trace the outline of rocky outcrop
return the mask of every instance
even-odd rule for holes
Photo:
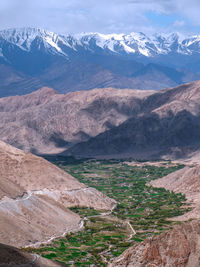
[[[199,246],[200,238],[200,221],[193,221],[191,222],[181,224],[183,225],[178,225],[168,232],[161,234],[161,235],[146,239],[144,242],[135,245],[127,250],[118,258],[111,264],[108,266],[113,267],[198,267],[200,264],[200,250]]]

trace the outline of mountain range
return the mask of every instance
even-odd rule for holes
[[[35,28],[24,28],[20,29],[12,29],[0,31],[0,97],[12,95],[20,95],[30,93],[44,86],[52,87],[60,92],[64,93],[72,91],[109,87],[124,88],[153,89],[157,90],[169,87],[173,87],[184,82],[195,80],[200,78],[199,70],[200,48],[200,36],[185,36],[175,33],[167,35],[158,35],[148,36],[142,33],[120,34],[113,34],[87,33],[71,35],[62,35]]]
[[[182,158],[196,154],[196,158],[200,147],[199,139],[200,133],[200,81],[185,84],[177,87],[158,91],[122,89],[107,88],[61,94],[50,88],[43,88],[30,94],[22,96],[11,96],[0,99],[0,112],[1,116],[0,127],[0,139],[16,147],[38,154],[52,154],[71,155],[85,157],[102,157],[117,158],[132,157],[137,159],[178,158]]]

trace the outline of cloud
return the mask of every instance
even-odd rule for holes
[[[186,23],[184,22],[186,21],[180,20],[176,20],[173,24],[174,27],[179,27],[177,28],[181,27],[184,27]]]
[[[162,20],[156,22],[147,17],[147,13],[159,14],[165,16],[173,16],[174,20],[169,26],[173,31],[173,27],[187,29],[187,22],[189,21],[191,25],[196,26],[200,25],[200,18],[199,14],[200,6],[200,1],[194,0],[108,0],[102,0],[100,1],[94,0],[24,0],[0,0],[0,22],[1,28],[22,27],[26,26],[46,28],[53,31],[66,33],[79,32],[92,32],[97,31],[105,33],[114,32],[123,32],[127,33],[133,31],[142,31],[147,32],[160,31],[164,31],[167,26],[162,24]]]

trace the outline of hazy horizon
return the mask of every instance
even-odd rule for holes
[[[97,2],[93,0],[86,0],[84,3],[79,0],[71,0],[67,1],[61,0],[45,0],[41,1],[37,0],[33,1],[29,0],[1,0],[0,5],[0,15],[1,29],[28,27],[40,28],[55,32],[64,34],[69,33],[73,34],[85,32],[99,32],[104,34],[117,33],[123,33],[127,34],[133,32],[142,32],[146,34],[161,33],[178,32],[191,35],[200,33],[200,19],[199,14],[200,6],[200,2],[196,0],[192,0],[189,2],[185,0],[146,0],[142,1],[136,0],[114,0]]]

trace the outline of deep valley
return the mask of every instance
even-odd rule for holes
[[[124,251],[135,243],[141,242],[147,238],[167,231],[177,224],[177,221],[173,221],[173,217],[182,215],[191,209],[184,196],[180,193],[177,194],[166,190],[163,188],[155,188],[145,185],[149,182],[159,178],[184,167],[183,165],[173,164],[167,161],[159,167],[149,165],[133,166],[129,166],[126,161],[120,160],[104,160],[100,161],[92,160],[76,160],[72,158],[58,157],[55,159],[51,157],[54,163],[75,177],[82,183],[95,188],[117,201],[117,206],[110,212],[102,211],[98,211],[91,209],[76,207],[71,209],[80,215],[84,221],[84,229],[80,232],[68,234],[63,238],[57,239],[47,246],[44,245],[37,249],[30,248],[26,249],[30,252],[39,254],[48,259],[53,259],[71,266],[73,264],[76,266],[107,266],[107,263],[112,261]]]
[[[200,35],[186,34],[191,25],[186,26],[187,21],[172,20],[173,28],[188,29],[183,33],[169,33],[166,26],[166,32],[160,33],[154,28],[154,33],[128,32],[129,28],[123,26],[126,19],[134,30],[132,19],[137,19],[138,28],[142,18],[151,26],[154,18],[161,25],[160,16],[165,22],[170,12],[170,6],[177,1],[169,1],[162,6],[160,1],[90,1],[48,1],[48,8],[44,1],[17,1],[31,19],[31,15],[38,15],[52,10],[51,19],[64,21],[65,33],[57,27],[58,34],[46,29],[38,28],[34,22],[31,27],[0,30],[0,267],[153,267],[200,267],[200,87]],[[121,15],[125,19],[122,25],[126,33],[119,33],[120,26],[115,33],[109,33],[114,26],[112,18],[107,25],[104,17],[101,22],[108,26],[105,34],[94,31],[87,33],[67,33],[73,23],[87,15],[79,27],[89,25],[93,28],[100,20],[95,16],[94,24],[90,19],[92,10],[97,8],[100,13],[106,11],[111,16],[113,11],[119,22]],[[0,11],[2,22],[7,19],[7,4],[10,0],[2,0],[5,4],[5,11],[0,2]],[[146,5],[138,18],[131,8],[139,5]],[[123,16],[125,5],[130,9],[131,17]],[[17,3],[8,19],[23,19],[13,15]],[[62,2],[62,17],[58,16],[60,9],[55,7]],[[75,3],[75,13],[72,12],[71,2]],[[31,8],[38,2],[40,8]],[[71,17],[67,20],[63,20],[69,13]],[[190,1],[190,10],[194,1]],[[31,7],[27,13],[29,2]],[[105,4],[106,8],[99,8]],[[176,10],[174,5],[172,14]]]

